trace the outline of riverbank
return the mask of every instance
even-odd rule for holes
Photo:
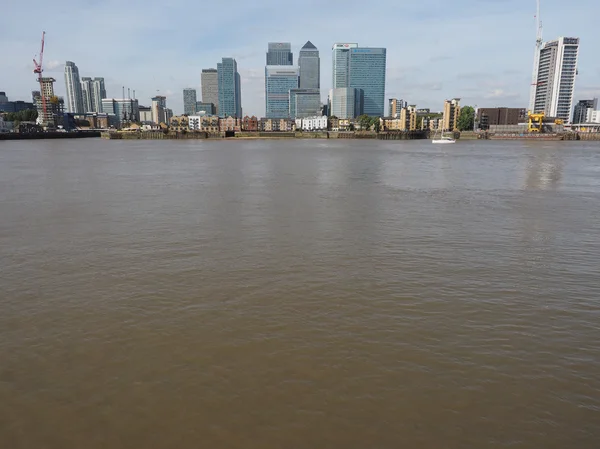
[[[0,133],[0,140],[28,140],[51,139],[63,139],[82,138],[101,137],[101,131],[85,131],[69,132],[47,131],[48,132],[24,133]]]
[[[367,139],[390,140],[406,140],[429,139],[429,131],[424,131],[414,131],[382,132],[378,133],[371,131],[345,131],[341,132],[335,131],[297,132],[292,131],[288,132],[263,132],[259,131],[255,132],[236,132],[212,133],[199,131],[191,132],[172,132],[152,131],[130,132],[108,131],[100,133],[103,139],[116,140],[181,140],[198,139],[203,140],[238,139],[242,140],[265,139]]]

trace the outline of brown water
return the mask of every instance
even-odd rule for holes
[[[312,141],[180,142],[91,141],[0,142],[0,449],[241,448],[245,449],[382,448],[598,448],[600,444],[600,144],[548,142],[464,142],[444,149],[425,142]]]

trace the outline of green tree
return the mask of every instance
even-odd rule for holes
[[[372,124],[372,122],[371,117],[365,114],[359,116],[357,120],[359,125],[362,130],[369,130]]]
[[[464,131],[473,130],[474,124],[474,118],[475,112],[473,107],[469,106],[465,106],[461,108],[460,114],[458,120],[458,127],[459,131]]]
[[[38,115],[36,110],[23,110],[18,112],[10,113],[5,114],[5,119],[8,121],[22,122],[23,121],[35,121]]]
[[[379,117],[372,117],[372,122],[373,128],[375,131],[375,132],[379,133],[381,124],[380,125],[380,121]]]

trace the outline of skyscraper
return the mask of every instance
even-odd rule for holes
[[[532,96],[533,104],[529,106],[536,113],[545,113],[546,116],[560,118],[566,122],[570,121],[578,59],[579,38],[561,37],[557,40],[546,42],[540,49],[537,67],[533,70],[537,72],[537,80],[532,86]]]
[[[350,49],[359,47],[357,43],[337,43],[333,45],[332,52],[332,89],[349,87],[349,65]]]
[[[241,85],[240,76],[237,70],[237,63],[235,59],[231,58],[222,58],[222,62],[217,64],[218,80],[218,99],[219,117],[226,117],[230,116],[238,118],[242,118],[241,91]]]
[[[203,69],[201,75],[202,103],[213,103],[215,109],[215,113],[218,113],[219,100],[218,77],[218,71],[212,67],[208,69]]]
[[[94,111],[93,98],[92,81],[90,77],[81,77],[81,85],[83,105],[83,112],[87,113],[92,112],[98,112]]]
[[[152,115],[152,121],[156,124],[164,123],[167,124],[166,107],[166,96],[156,96],[151,99],[152,103],[151,105]]]
[[[289,116],[292,118],[302,118],[320,115],[321,104],[320,97],[320,93],[319,89],[291,89],[289,92]]]
[[[320,59],[318,50],[309,40],[302,48],[299,53],[298,63],[299,67],[299,88],[304,89],[320,89]]]
[[[598,101],[599,99],[595,98],[590,100],[580,100],[575,106],[574,110],[572,124],[580,124],[588,122],[588,111],[597,109]]]
[[[183,93],[184,115],[194,115],[196,111],[197,94],[195,89],[191,88],[183,88]]]
[[[288,66],[274,65],[276,66],[266,66],[265,71],[265,89],[266,111],[266,118],[285,118],[290,117],[290,90],[298,88],[298,67]]]
[[[353,88],[349,88],[339,88],[331,89],[329,94],[330,108],[330,116],[334,116],[340,119],[347,119],[354,118],[360,114],[359,112],[362,106],[362,91]]]
[[[385,94],[386,64],[386,48],[358,48],[351,48],[349,52],[349,66],[348,87],[362,90],[363,100],[362,110],[359,113],[379,117],[384,116]]]
[[[104,112],[102,105],[102,99],[107,97],[105,86],[104,77],[95,77],[92,81],[92,103],[94,112]]]
[[[293,54],[291,51],[291,43],[277,42],[269,42],[268,45],[268,51],[266,54],[266,65],[293,65]]]
[[[66,61],[65,68],[66,102],[67,112],[75,113],[79,114],[84,112],[82,89],[78,69],[74,62],[70,61]]]

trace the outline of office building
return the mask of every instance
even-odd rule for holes
[[[445,100],[444,104],[443,121],[443,131],[454,131],[458,130],[458,120],[460,113],[460,98],[455,98],[451,100]]]
[[[183,95],[184,115],[191,115],[195,114],[196,110],[197,94],[196,89],[190,88],[183,88]]]
[[[152,116],[152,122],[158,125],[161,123],[168,124],[168,119],[166,113],[166,96],[156,96],[151,99],[152,103],[151,102]]]
[[[214,104],[212,103],[196,102],[195,110],[196,114],[203,113],[207,115],[214,115],[216,114],[216,110]]]
[[[298,88],[298,68],[293,66],[285,66],[278,65],[274,66],[266,66],[265,71],[265,82],[266,118],[283,118],[290,117],[290,90]]]
[[[350,49],[359,47],[357,43],[335,43],[332,48],[332,89],[343,88],[349,87],[349,71]]]
[[[293,65],[293,54],[291,51],[291,44],[282,42],[269,42],[268,45],[268,50],[266,54],[266,65],[285,65],[289,66]]]
[[[380,117],[384,115],[385,97],[386,61],[386,48],[358,48],[351,48],[349,54],[349,83],[348,87],[362,90],[363,98],[362,108],[357,115],[365,114],[371,116]]]
[[[587,123],[588,111],[593,110],[597,110],[598,100],[597,98],[589,100],[581,100],[575,105],[573,117],[572,124],[576,124]]]
[[[407,107],[407,103],[404,100],[400,99],[392,98],[388,100],[389,108],[388,113],[389,117],[394,118],[399,118],[400,116],[401,109]]]
[[[220,117],[226,117],[230,116],[238,118],[242,118],[241,89],[241,85],[240,76],[237,69],[237,63],[235,59],[231,58],[222,58],[222,62],[217,64],[218,80],[218,113]]]
[[[26,102],[18,100],[19,101],[10,101],[5,92],[0,92],[0,112],[19,112],[23,110],[32,110],[36,108],[32,102]]]
[[[537,65],[534,69],[534,76],[537,81],[532,86],[532,99],[533,103],[529,108],[536,113],[543,113],[549,117],[554,117],[564,120],[566,124],[570,121],[577,68],[579,45],[579,38],[562,37],[556,40],[544,43],[539,52]]]
[[[66,61],[65,70],[64,69],[66,92],[66,106],[67,112],[78,114],[85,112],[80,78],[78,69],[74,62],[70,61]]]
[[[8,103],[9,102],[8,97],[7,97],[5,92],[0,92],[0,104],[4,103]]]
[[[117,123],[121,126],[134,122],[139,122],[140,120],[139,107],[138,100],[128,98],[120,99],[106,98],[101,100],[103,113],[114,116]]]
[[[142,123],[151,123],[153,122],[152,113],[152,109],[151,107],[143,106],[138,106],[139,116],[139,121]]]
[[[304,89],[300,88],[298,89],[291,89],[289,92],[289,116],[292,118],[299,118],[315,116],[321,116],[321,110],[320,89]]]
[[[527,121],[527,110],[524,108],[516,108],[499,107],[495,108],[479,108],[477,111],[477,121],[480,129],[487,130],[492,125],[518,125],[519,123],[523,123]]]
[[[218,77],[218,70],[211,68],[207,69],[203,69],[201,75],[202,103],[212,103],[215,109],[214,113],[217,114],[218,112],[219,100]]]
[[[299,88],[304,89],[320,89],[320,59],[318,50],[309,40],[302,48],[299,53],[298,63],[299,69]]]
[[[339,119],[352,119],[360,115],[357,113],[362,108],[362,91],[352,88],[337,88],[335,89],[331,89],[329,94],[330,110],[330,115]]]

